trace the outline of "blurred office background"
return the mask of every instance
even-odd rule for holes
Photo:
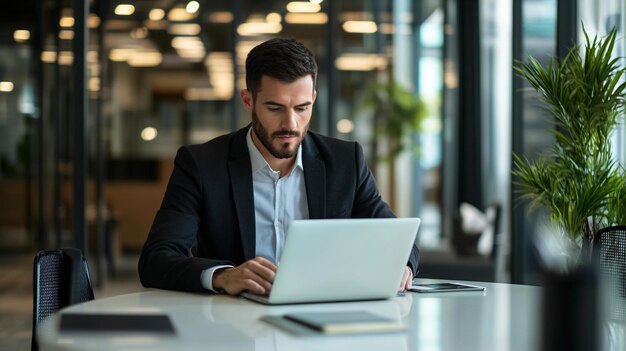
[[[244,59],[255,44],[276,36],[298,38],[315,53],[320,71],[311,130],[362,143],[383,196],[399,216],[416,216],[423,219],[418,241],[423,255],[421,275],[428,277],[537,284],[537,271],[530,242],[542,212],[528,214],[525,203],[518,201],[510,174],[513,152],[532,159],[553,142],[546,130],[552,123],[533,93],[513,71],[514,63],[531,55],[545,63],[550,55],[562,56],[572,44],[582,41],[581,22],[591,35],[603,35],[617,26],[619,42],[614,55],[624,58],[624,1],[612,0],[328,0],[309,1],[199,0],[25,0],[0,2],[0,264],[2,272],[3,321],[11,320],[11,308],[30,314],[28,303],[22,310],[9,299],[29,298],[32,256],[39,250],[73,245],[86,251],[96,285],[105,295],[137,288],[135,268],[137,257],[162,198],[177,148],[184,144],[199,143],[249,124],[249,117],[240,104],[238,91],[244,87]],[[369,93],[374,84],[398,83],[425,106],[418,125],[402,134],[403,151],[391,160],[387,155],[394,143],[378,124],[386,119],[384,106],[368,107]],[[624,125],[614,137],[617,158],[625,160]],[[468,215],[478,222],[473,232],[460,224]]]

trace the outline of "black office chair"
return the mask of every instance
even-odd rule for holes
[[[62,308],[67,306],[86,301],[93,300],[94,296],[87,262],[81,251],[73,248],[63,248],[65,249],[40,251],[35,257],[34,261],[33,284],[33,322],[31,348],[34,351],[39,349],[36,339],[36,330],[39,323]]]
[[[613,226],[604,228],[598,231],[594,239],[594,255],[600,268],[600,273],[606,284],[609,294],[608,305],[610,317],[622,321],[626,321],[626,226]]]

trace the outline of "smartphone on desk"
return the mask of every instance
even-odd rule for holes
[[[485,291],[485,287],[459,283],[453,282],[447,282],[443,283],[432,283],[414,284],[407,290],[409,291],[421,293],[452,292],[469,291]]]

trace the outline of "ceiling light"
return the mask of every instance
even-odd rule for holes
[[[13,91],[14,87],[14,86],[13,82],[7,81],[0,81],[0,92],[9,92]]]
[[[344,54],[335,59],[335,65],[338,70],[351,71],[369,71],[377,69],[385,69],[388,64],[387,58],[381,55],[373,54]]]
[[[158,21],[163,19],[165,15],[165,11],[163,9],[157,8],[153,8],[149,13],[149,19],[154,21]]]
[[[292,24],[324,24],[328,22],[328,17],[326,13],[318,12],[320,13],[289,13],[285,15],[285,22]]]
[[[233,21],[234,17],[232,13],[230,12],[224,11],[220,11],[218,12],[214,12],[209,15],[209,21],[213,23],[230,23]]]
[[[88,90],[91,91],[99,91],[100,89],[100,78],[98,77],[90,77],[88,81]]]
[[[56,52],[54,51],[42,51],[41,56],[41,61],[47,63],[54,63],[56,60]]]
[[[118,62],[127,61],[128,59],[137,49],[127,48],[115,48],[117,49],[112,49],[109,53],[109,58],[111,61]]]
[[[133,5],[129,4],[121,4],[117,5],[114,11],[116,15],[125,16],[131,15],[135,12],[135,8]]]
[[[459,83],[459,79],[457,71],[456,71],[454,63],[450,60],[449,59],[444,61],[444,83],[447,89],[455,89],[458,87]]]
[[[294,2],[289,2],[286,6],[288,12],[303,13],[312,13],[319,12],[321,8],[322,7],[318,4],[313,3],[309,2],[297,1],[292,1]]]
[[[342,26],[343,30],[349,33],[374,33],[378,30],[376,23],[372,21],[345,21]]]
[[[136,67],[151,67],[158,66],[162,61],[162,54],[157,51],[144,51],[130,57],[127,62],[129,66]]]
[[[88,18],[88,27],[94,29],[92,28],[96,28],[100,25],[101,21],[100,18],[96,15],[94,14],[90,14]]]
[[[245,36],[251,36],[263,34],[274,34],[278,33],[282,31],[282,25],[279,23],[255,22],[247,22],[239,25],[237,29],[238,34]]]
[[[73,26],[74,24],[74,18],[69,16],[64,16],[59,20],[59,24],[61,27],[68,28]]]
[[[197,16],[197,13],[191,13],[187,12],[185,8],[180,7],[176,7],[171,9],[168,13],[168,19],[171,21],[175,21],[180,22],[185,21],[189,21],[193,19]]]
[[[266,17],[266,22],[271,23],[280,23],[282,20],[281,15],[277,13],[273,12],[271,13],[269,13]]]
[[[171,44],[173,48],[178,49],[203,49],[204,51],[204,46],[201,40],[197,37],[184,37],[180,36],[182,37],[177,37],[173,38]]]
[[[185,8],[188,13],[192,14],[196,13],[199,9],[200,5],[197,1],[193,0],[186,5],[186,8]]]
[[[352,132],[354,129],[354,124],[351,120],[347,119],[340,119],[337,123],[336,127],[339,132],[342,133],[346,134]]]
[[[141,132],[141,138],[145,141],[151,141],[155,139],[158,134],[157,129],[153,127],[145,127]]]
[[[112,61],[119,62],[126,61],[130,66],[139,67],[158,66],[162,61],[162,54],[154,49],[147,48],[127,47],[125,48],[120,48],[112,49],[109,54],[109,59]]]
[[[30,38],[30,32],[27,30],[15,30],[13,36],[15,41],[18,42],[25,42],[29,40]]]
[[[316,4],[320,4],[324,1],[322,0],[309,0],[311,3]]]
[[[72,64],[73,62],[73,52],[69,51],[61,51],[58,58],[58,63],[61,65],[68,66]]]
[[[172,34],[173,35],[193,35],[191,36],[198,35],[201,31],[201,27],[199,24],[191,23],[187,23],[185,24],[171,24],[168,29],[168,33]]]

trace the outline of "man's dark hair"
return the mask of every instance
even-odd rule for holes
[[[301,43],[295,39],[275,38],[266,41],[253,48],[249,53],[246,60],[246,82],[247,88],[255,98],[261,83],[262,76],[265,75],[286,82],[290,83],[304,76],[311,75],[313,80],[313,85],[315,88],[317,73],[317,65],[313,54]]]

